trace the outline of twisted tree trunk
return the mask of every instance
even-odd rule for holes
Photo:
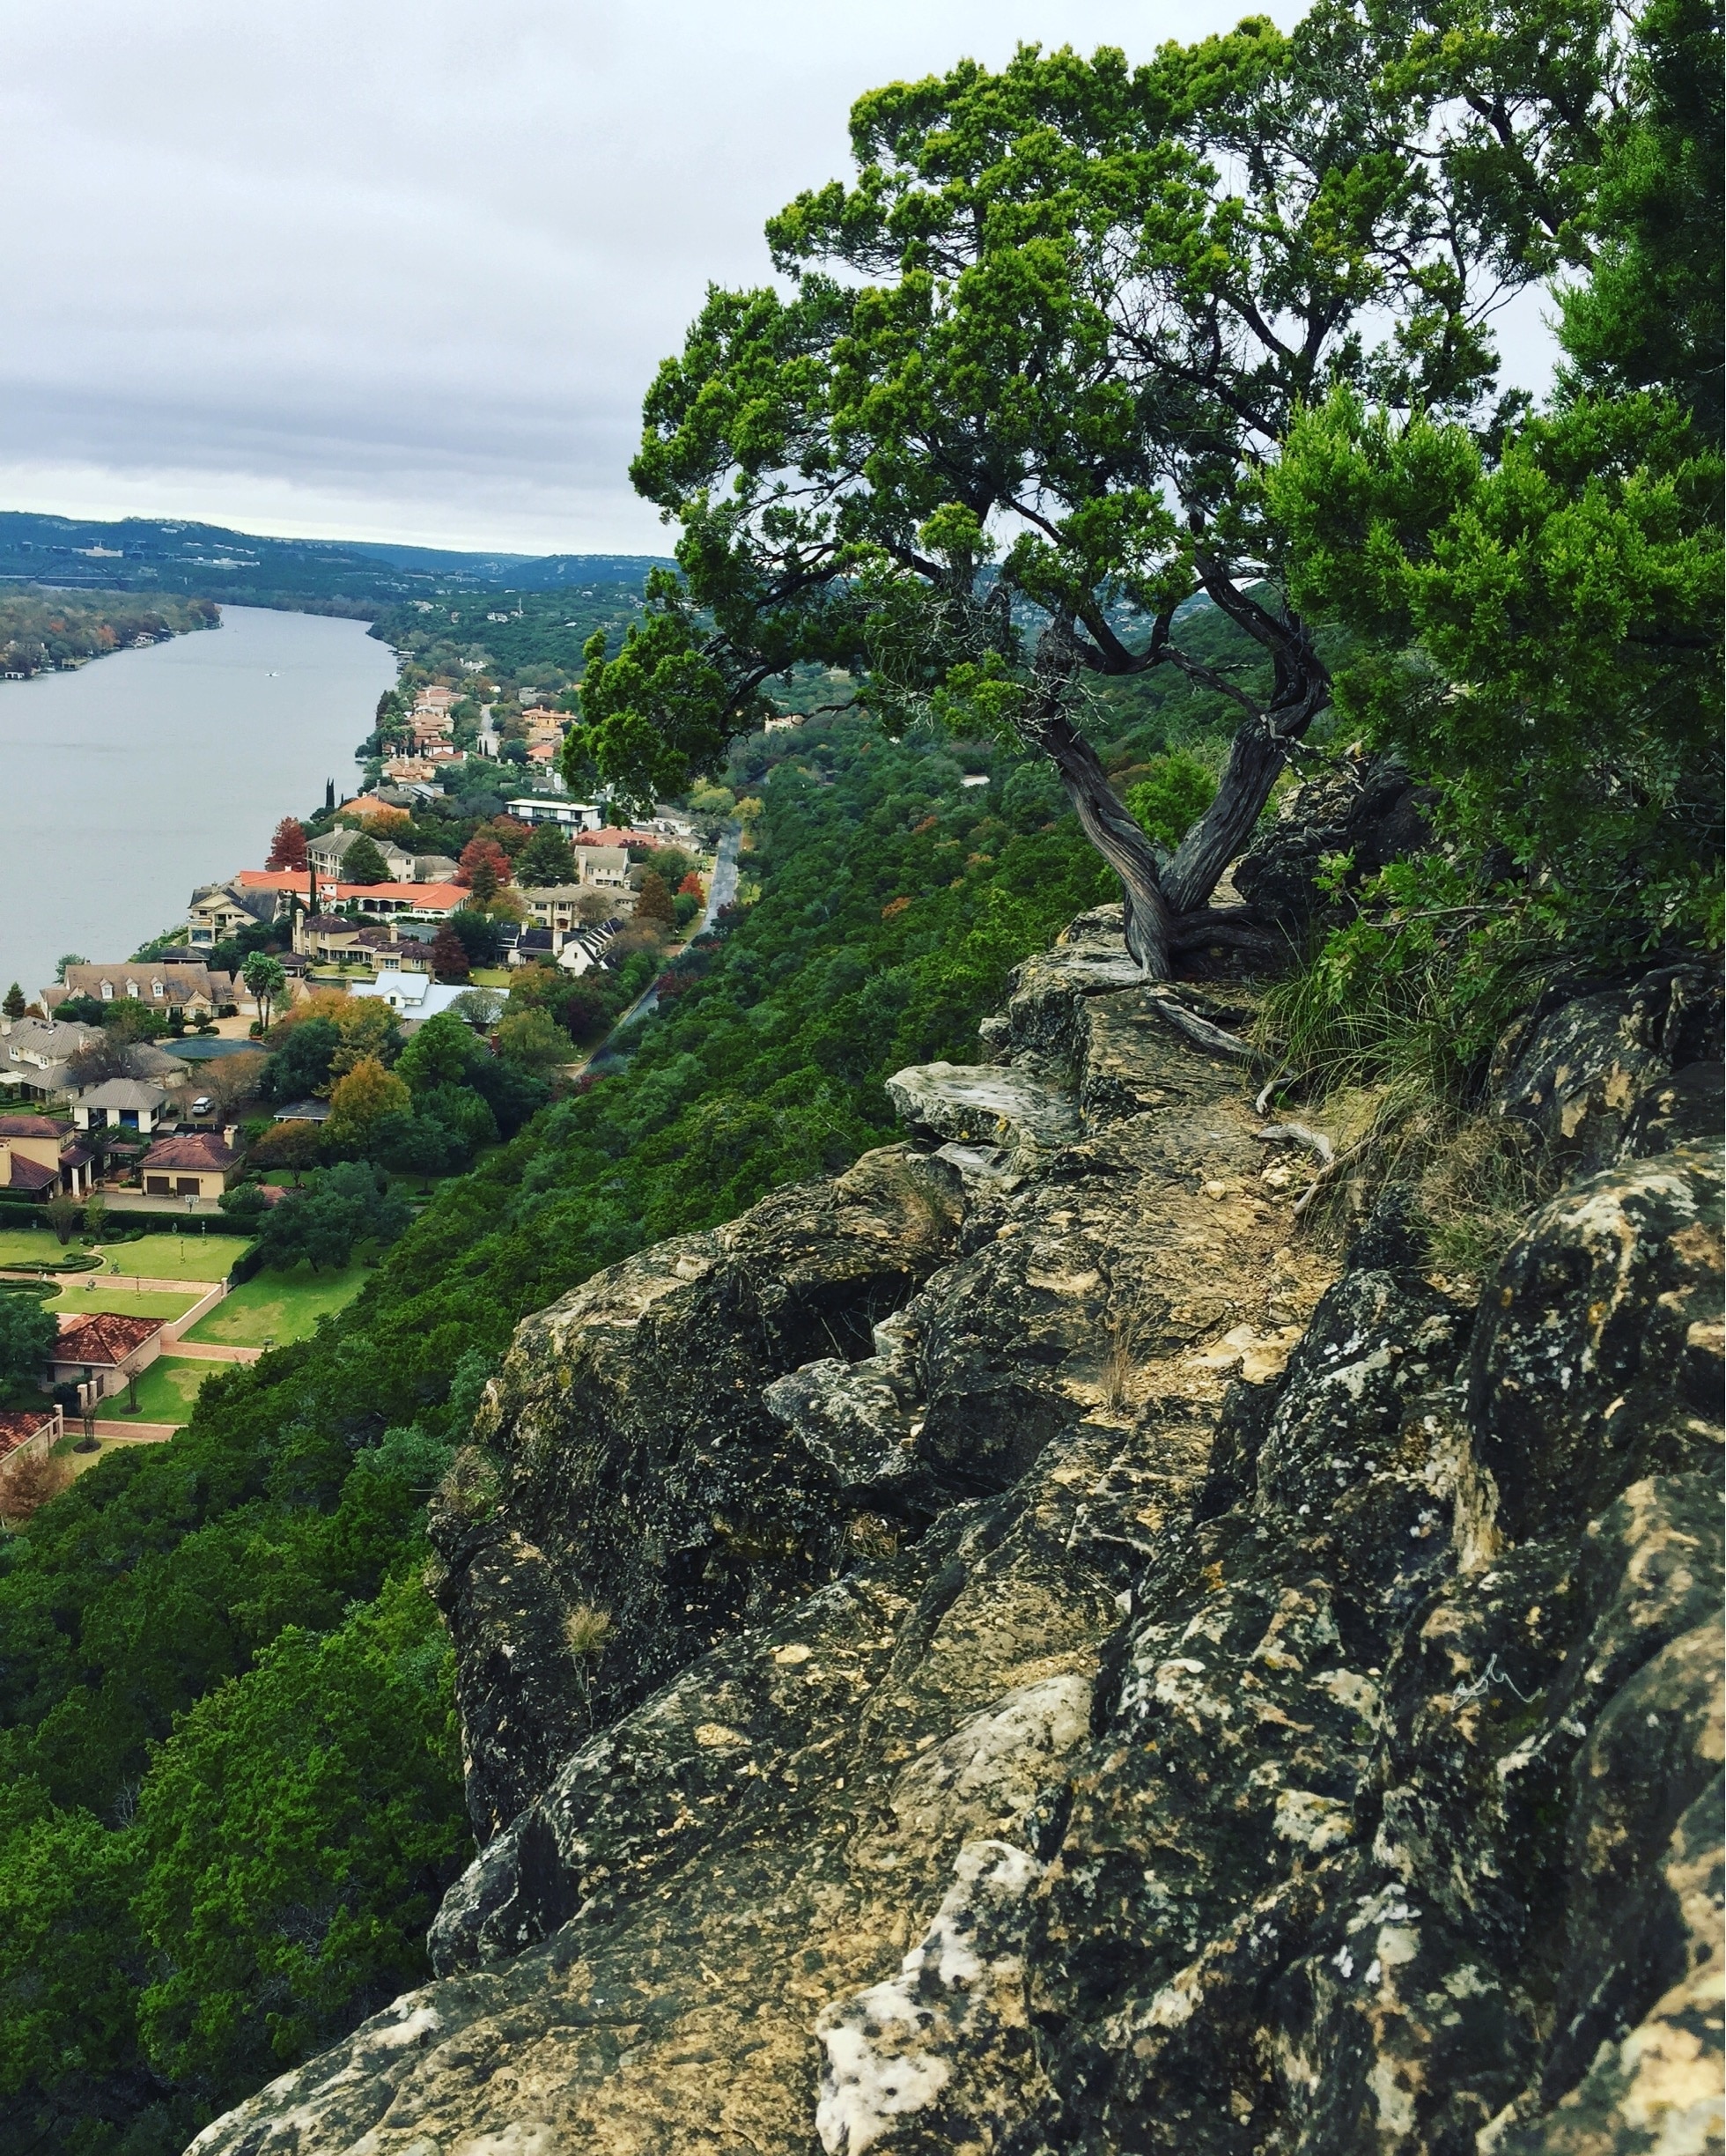
[[[1289,744],[1301,738],[1329,699],[1329,679],[1300,620],[1277,617],[1225,583],[1213,596],[1270,653],[1275,664],[1275,692],[1268,707],[1251,711],[1235,734],[1215,798],[1171,856],[1152,840],[1114,791],[1093,746],[1065,714],[1067,690],[1084,661],[1070,624],[1051,624],[1040,641],[1034,674],[1042,694],[1018,729],[1022,740],[1053,763],[1088,839],[1119,878],[1123,889],[1126,948],[1150,980],[1168,979],[1178,953],[1218,942],[1269,951],[1274,939],[1208,906],[1216,883],[1247,845],[1287,759]],[[1158,638],[1152,651],[1167,653],[1166,638]]]

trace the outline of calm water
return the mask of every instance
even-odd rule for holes
[[[52,981],[59,956],[75,950],[97,962],[117,962],[159,933],[182,922],[192,888],[263,863],[270,833],[284,813],[307,815],[322,801],[326,779],[334,777],[339,795],[357,788],[353,748],[370,730],[378,696],[395,680],[393,654],[357,621],[228,606],[220,628],[96,661],[77,672],[0,683],[0,988],[17,978],[31,994]]]

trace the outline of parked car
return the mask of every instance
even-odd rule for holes
[[[212,1112],[214,1106],[213,1099],[207,1096],[200,1096],[193,1100],[190,1106],[190,1112],[195,1117],[202,1117]]]

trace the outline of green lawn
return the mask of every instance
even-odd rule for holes
[[[138,1380],[139,1421],[183,1423],[188,1418],[198,1391],[206,1379],[234,1366],[223,1363],[163,1356],[151,1364]],[[124,1393],[106,1405],[110,1419],[124,1408]]]
[[[357,1261],[340,1272],[313,1272],[303,1262],[288,1271],[267,1268],[240,1287],[203,1318],[184,1337],[192,1341],[261,1347],[269,1340],[278,1345],[309,1335],[320,1318],[341,1309],[357,1295],[369,1275],[367,1268]]]
[[[227,1234],[150,1234],[130,1242],[101,1247],[103,1271],[112,1266],[124,1275],[214,1281],[225,1276],[248,1244],[246,1238]],[[77,1238],[63,1248],[51,1232],[42,1229],[0,1229],[0,1267],[26,1266],[69,1257],[85,1251]]]
[[[180,1234],[157,1233],[125,1244],[100,1246],[105,1266],[114,1264],[122,1274],[212,1281],[225,1278],[248,1245],[248,1238],[227,1234]]]
[[[195,1294],[141,1291],[120,1280],[92,1275],[74,1276],[46,1306],[58,1312],[108,1311],[167,1320],[181,1317],[198,1298]]]

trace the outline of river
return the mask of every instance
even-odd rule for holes
[[[125,960],[139,945],[183,921],[192,888],[263,863],[272,830],[284,814],[309,815],[322,801],[327,779],[349,794],[358,783],[353,749],[371,729],[377,698],[395,681],[394,654],[358,621],[249,608],[224,607],[222,627],[95,661],[78,670],[0,683],[0,990],[16,978],[31,996],[53,981],[58,957],[71,951],[104,964]]]

